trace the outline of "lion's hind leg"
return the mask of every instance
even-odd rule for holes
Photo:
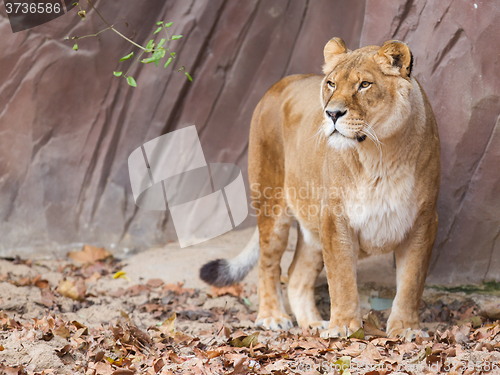
[[[293,261],[289,269],[289,276],[288,295],[291,308],[297,320],[298,325],[305,328],[309,327],[314,328],[327,329],[329,322],[322,320],[321,316],[318,311],[315,301],[315,283],[317,278],[323,267],[323,259],[321,245],[318,238],[312,234],[306,229],[299,229],[297,245]],[[303,230],[307,233],[306,240],[304,237]]]
[[[290,316],[286,313],[281,292],[281,269],[280,262],[287,245],[289,231],[292,219],[284,215],[276,215],[271,211],[269,215],[263,214],[259,215],[258,220],[260,243],[259,274],[259,309],[256,321],[256,326],[261,326],[267,329],[278,330],[287,330],[293,326]]]

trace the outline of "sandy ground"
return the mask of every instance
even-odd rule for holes
[[[23,366],[34,373],[54,368],[57,373],[75,373],[75,369],[87,367],[90,359],[76,350],[69,361],[60,352],[69,341],[75,346],[74,335],[81,326],[96,330],[125,318],[143,331],[161,325],[173,312],[177,313],[177,329],[184,334],[199,337],[212,335],[211,346],[222,340],[218,335],[213,336],[222,319],[231,329],[252,329],[257,309],[257,269],[252,270],[241,288],[221,292],[208,287],[198,277],[199,268],[211,259],[234,257],[246,244],[255,230],[251,228],[241,231],[234,231],[211,241],[183,249],[176,243],[135,254],[119,261],[115,259],[81,266],[68,259],[38,258],[34,256],[30,259],[0,259],[0,317],[4,323],[0,335],[0,366]],[[432,332],[444,329],[459,320],[474,317],[481,310],[498,308],[499,297],[478,294],[452,293],[426,288],[421,311],[424,329]],[[384,328],[384,322],[390,312],[390,300],[395,296],[394,273],[391,256],[361,263],[359,269],[359,287],[361,304],[365,317],[372,308],[380,321],[380,329]],[[317,283],[317,303],[324,318],[328,319],[329,301],[325,276],[321,275]],[[282,259],[282,267],[284,276],[292,260],[296,237],[295,228],[290,235],[289,245]],[[62,286],[66,280],[75,288],[76,297],[71,299]],[[381,273],[385,275],[383,286],[374,282]],[[48,338],[39,333],[44,331],[57,332]],[[53,324],[48,331],[45,324]],[[31,327],[21,329],[22,324]]]

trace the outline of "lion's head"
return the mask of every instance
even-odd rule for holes
[[[369,46],[352,51],[347,49],[342,39],[333,37],[326,45],[324,51],[325,62],[323,69],[325,76],[322,83],[321,101],[324,115],[323,130],[329,144],[336,148],[354,147],[368,138],[377,144],[397,133],[404,124],[411,111],[410,94],[412,84],[410,76],[412,67],[412,55],[407,45],[398,41],[386,41],[382,47],[374,46]]]

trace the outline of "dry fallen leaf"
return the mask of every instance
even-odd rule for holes
[[[49,308],[55,303],[55,298],[53,294],[51,292],[49,288],[43,288],[41,291],[41,298],[40,303]]]
[[[162,358],[160,358],[155,362],[153,367],[155,372],[157,373],[163,368],[165,364]]]
[[[59,349],[55,349],[56,354],[60,357],[61,357],[68,353],[71,349],[72,348],[70,344],[68,344],[63,347],[64,348]]]
[[[159,328],[160,332],[161,332],[167,335],[172,335],[175,333],[175,329],[176,313],[174,312],[171,316],[162,323]]]
[[[364,340],[365,336],[365,332],[363,328],[359,328],[358,330],[349,336],[349,338],[354,338],[362,340]]]
[[[41,289],[49,288],[49,282],[47,280],[38,278],[34,283],[35,286]]]
[[[241,297],[241,296],[243,292],[243,288],[241,285],[237,284],[232,284],[234,285],[218,288],[213,286],[212,285],[210,294],[214,297],[217,297],[229,294],[230,295],[232,295],[236,297]]]
[[[69,252],[67,255],[69,258],[78,263],[86,264],[90,264],[94,263],[98,261],[102,261],[108,258],[112,257],[112,254],[103,248],[99,248],[89,245],[84,245],[82,251]]]
[[[92,275],[85,280],[87,284],[88,283],[93,283],[97,282],[97,280],[101,278],[101,274],[100,273],[96,271],[97,272],[93,272]]]
[[[149,293],[150,290],[149,289],[146,285],[141,284],[137,284],[130,287],[126,290],[126,293],[133,297],[143,293]]]
[[[63,280],[58,285],[57,291],[62,295],[70,298],[74,300],[83,300],[85,296],[86,290],[85,281],[81,278],[79,278],[75,281],[69,279]]]
[[[258,339],[259,333],[258,331],[251,334],[252,335],[236,337],[229,341],[229,344],[235,347],[244,347],[249,348],[258,344]]]
[[[364,329],[366,334],[368,335],[382,337],[386,337],[387,333],[379,329],[370,321],[365,321],[364,324]]]
[[[148,286],[152,288],[156,288],[162,286],[164,284],[163,280],[159,279],[149,279],[146,284]]]
[[[238,354],[234,361],[233,365],[234,369],[231,373],[228,374],[233,375],[242,375],[246,374],[250,371],[247,366],[244,365],[245,361],[249,358],[247,356],[242,354]]]

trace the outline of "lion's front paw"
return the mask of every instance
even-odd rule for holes
[[[424,337],[428,337],[430,336],[426,332],[419,329],[413,329],[409,328],[405,329],[401,329],[394,329],[388,333],[388,337],[397,338],[403,338],[408,341],[412,341],[416,339],[417,336]]]
[[[267,317],[265,318],[257,318],[256,323],[255,321],[256,326],[259,326],[269,330],[287,330],[293,327],[293,323],[292,322],[289,318],[285,317]]]
[[[318,328],[319,329],[327,329],[329,325],[329,321],[319,320],[321,321],[313,321],[309,322],[306,324],[298,324],[302,327],[306,327],[314,329]]]
[[[346,338],[353,334],[354,333],[349,327],[344,325],[345,326],[335,326],[337,327],[327,329],[321,333],[321,337],[326,339],[331,338]]]

